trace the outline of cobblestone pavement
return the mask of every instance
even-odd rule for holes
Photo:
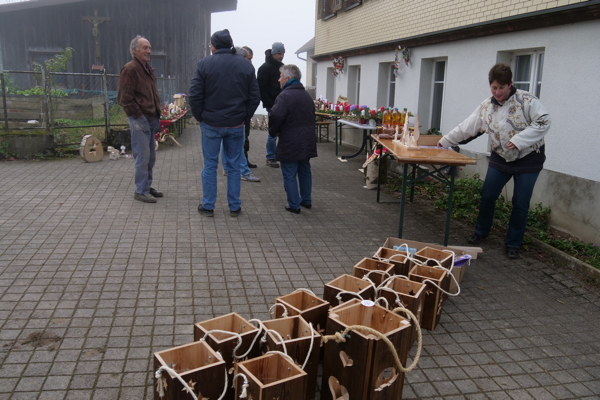
[[[264,166],[265,132],[252,131],[250,159],[260,166],[254,173],[262,179],[260,183],[242,182],[243,211],[239,218],[230,218],[225,198],[225,177],[219,172],[219,198],[213,219],[199,215],[201,152],[197,127],[191,127],[178,139],[185,147],[160,147],[156,168],[155,186],[166,193],[155,205],[134,201],[132,159],[86,163],[79,158],[54,161],[14,161],[0,164],[0,399],[151,399],[153,395],[152,353],[193,341],[193,323],[234,311],[247,318],[269,319],[268,309],[276,297],[300,288],[309,288],[322,296],[324,283],[350,270],[360,259],[374,254],[387,238],[397,234],[399,204],[376,204],[375,192],[364,189],[362,176],[358,171],[363,157],[341,164],[334,155],[334,143],[318,143],[319,157],[312,162],[314,177],[314,207],[297,215],[284,211],[286,203],[280,170]],[[417,368],[406,376],[403,398],[486,399],[553,399],[600,398],[600,296],[565,269],[544,262],[525,251],[521,260],[511,261],[505,258],[501,241],[491,240],[483,245],[485,253],[468,267],[460,295],[445,302],[440,324],[434,332],[424,332],[423,353]],[[441,242],[444,213],[416,203],[407,206],[405,237],[417,241]],[[471,229],[453,221],[450,244],[463,245]],[[342,146],[342,154],[352,150]]]

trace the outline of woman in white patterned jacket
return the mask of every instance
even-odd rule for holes
[[[500,63],[493,66],[489,72],[489,82],[492,96],[483,101],[466,120],[440,139],[438,146],[447,147],[465,143],[486,132],[490,138],[491,155],[489,161],[489,165],[481,193],[480,206],[474,233],[467,239],[470,244],[478,244],[489,235],[493,220],[496,201],[507,182],[512,178],[514,182],[514,189],[512,201],[512,211],[505,240],[506,254],[511,259],[518,258],[526,227],[530,201],[535,183],[545,161],[545,149],[544,138],[550,127],[550,116],[540,100],[531,93],[514,88],[512,80],[512,72],[509,66]]]

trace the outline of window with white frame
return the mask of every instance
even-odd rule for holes
[[[445,82],[446,60],[438,60],[434,61],[433,70],[433,76],[431,112],[431,119],[430,124],[431,128],[441,129],[441,123],[443,107],[443,99]]]
[[[541,91],[544,56],[545,52],[536,50],[528,53],[515,53],[513,65],[513,83],[516,88],[530,92],[539,98]]]
[[[326,91],[325,95],[327,100],[332,102],[335,101],[334,96],[335,96],[336,88],[336,78],[333,74],[333,67],[329,67],[327,68],[326,79]]]

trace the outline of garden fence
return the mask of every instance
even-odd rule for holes
[[[47,72],[43,68],[41,72],[4,70],[0,69],[1,100],[0,105],[0,131],[41,130],[53,134],[55,145],[78,145],[84,135],[91,134],[104,141],[112,128],[128,126],[126,117],[121,107],[116,103],[118,75],[108,74],[106,70],[96,73]],[[171,103],[176,89],[176,79],[172,77],[157,77],[157,82],[161,103]]]

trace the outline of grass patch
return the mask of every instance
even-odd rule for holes
[[[565,238],[558,232],[549,227],[549,221],[551,209],[539,203],[530,209],[527,225],[528,234],[600,270],[600,247],[596,244],[583,242],[575,238]],[[480,194],[483,184],[480,175],[476,174],[472,177],[455,180],[452,217],[474,224],[478,215]],[[448,198],[447,185],[431,180],[427,180],[415,188],[417,193],[428,199],[432,200],[434,207],[446,210]],[[494,228],[505,230],[508,225],[513,205],[501,195],[496,203],[494,219]],[[387,191],[393,193],[400,192],[402,187],[402,176],[388,179]],[[526,234],[524,245],[530,244],[531,241]]]

